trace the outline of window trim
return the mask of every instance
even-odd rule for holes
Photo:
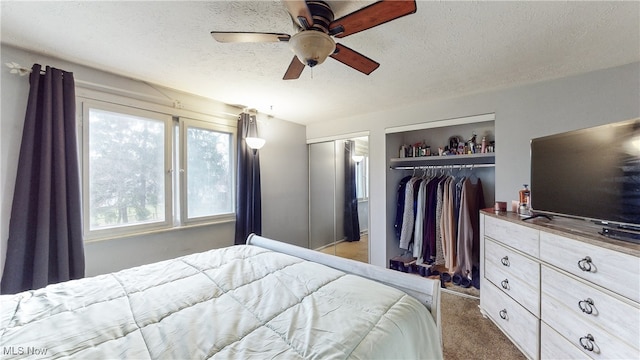
[[[369,156],[365,155],[362,161],[358,164],[356,164],[357,169],[360,167],[359,170],[356,170],[362,177],[362,179],[358,179],[356,183],[356,189],[360,182],[363,187],[364,197],[358,197],[357,195],[357,200],[360,202],[368,201],[370,196],[369,191],[369,171],[370,169]]]
[[[83,236],[85,241],[97,240],[105,238],[127,236],[133,234],[172,228],[173,190],[171,175],[172,160],[171,156],[172,142],[172,116],[152,111],[104,102],[91,100],[82,100],[82,150],[81,154],[82,160],[82,198],[83,220]],[[89,173],[89,133],[90,129],[89,114],[91,109],[113,112],[136,116],[158,121],[164,123],[164,166],[163,170],[164,176],[164,220],[150,223],[126,225],[94,230],[90,230],[90,203],[89,198],[90,194]]]
[[[185,228],[227,223],[235,221],[236,197],[232,196],[233,208],[231,213],[185,221],[180,209],[186,206],[181,193],[182,181],[179,171],[182,153],[182,143],[180,128],[181,119],[194,121],[214,127],[219,131],[231,134],[230,157],[231,165],[232,188],[235,193],[237,152],[236,145],[237,129],[235,119],[231,119],[231,114],[215,115],[193,109],[176,108],[106,92],[92,91],[80,91],[76,97],[77,110],[78,160],[80,167],[83,227],[83,240],[87,242],[133,237],[179,230]],[[90,231],[89,204],[88,198],[89,194],[88,171],[88,158],[89,111],[91,107],[100,109],[145,117],[152,113],[152,118],[159,117],[167,121],[165,125],[165,184],[165,221],[160,223],[131,225]]]

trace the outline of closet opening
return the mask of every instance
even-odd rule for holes
[[[440,279],[444,290],[477,298],[480,293],[480,246],[479,211],[495,203],[495,152],[497,148],[494,129],[495,114],[487,114],[464,118],[445,120],[387,129],[386,136],[387,166],[387,255],[390,268],[419,275]]]

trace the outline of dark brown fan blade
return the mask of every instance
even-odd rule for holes
[[[279,33],[268,33],[246,32],[228,32],[212,31],[211,34],[214,39],[219,42],[227,43],[236,42],[285,42],[289,40],[290,36],[291,35]]]
[[[283,78],[283,80],[285,80],[298,79],[304,69],[305,65],[301,62],[299,60],[296,55],[294,56]]]
[[[360,9],[332,22],[330,26],[329,34],[334,34],[335,37],[342,38],[355,33],[374,27],[393,20],[403,16],[411,14],[416,12],[416,4],[415,0],[382,0]]]
[[[310,28],[313,24],[313,18],[311,13],[305,1],[306,0],[283,0],[287,9],[291,16],[296,22],[299,25],[305,30]]]
[[[380,64],[369,58],[341,44],[336,44],[336,51],[331,57],[356,70],[368,75],[379,67]]]

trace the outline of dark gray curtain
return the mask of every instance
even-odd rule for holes
[[[357,165],[352,156],[355,154],[355,143],[352,139],[345,141],[344,161],[345,167],[345,182],[344,187],[345,191],[344,202],[344,232],[347,241],[356,241],[360,240],[360,233],[358,213],[358,204],[356,190],[356,167]]]
[[[257,124],[255,116],[245,113],[239,115],[237,130],[237,152],[238,156],[236,177],[237,181],[236,198],[236,215],[235,244],[245,244],[248,234],[255,233],[261,236],[261,196],[259,155],[258,150],[254,150],[248,147],[244,140],[250,133],[257,138]]]
[[[41,72],[41,65],[35,63],[30,76],[30,89],[23,131],[9,230],[6,260],[2,278],[1,293],[8,294],[44,287],[49,284],[83,277],[85,269],[82,233],[80,189],[75,119],[75,91],[73,74],[47,66],[45,71]]]

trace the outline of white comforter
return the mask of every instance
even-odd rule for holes
[[[393,288],[312,262],[253,246],[244,245],[220,249],[95,277],[48,286],[44,289],[0,297],[0,351],[3,359],[23,358],[68,357],[87,359],[112,358],[143,359],[200,359],[209,357],[227,359],[311,358],[318,359],[412,359],[443,358],[435,323],[428,310],[415,299]]]

